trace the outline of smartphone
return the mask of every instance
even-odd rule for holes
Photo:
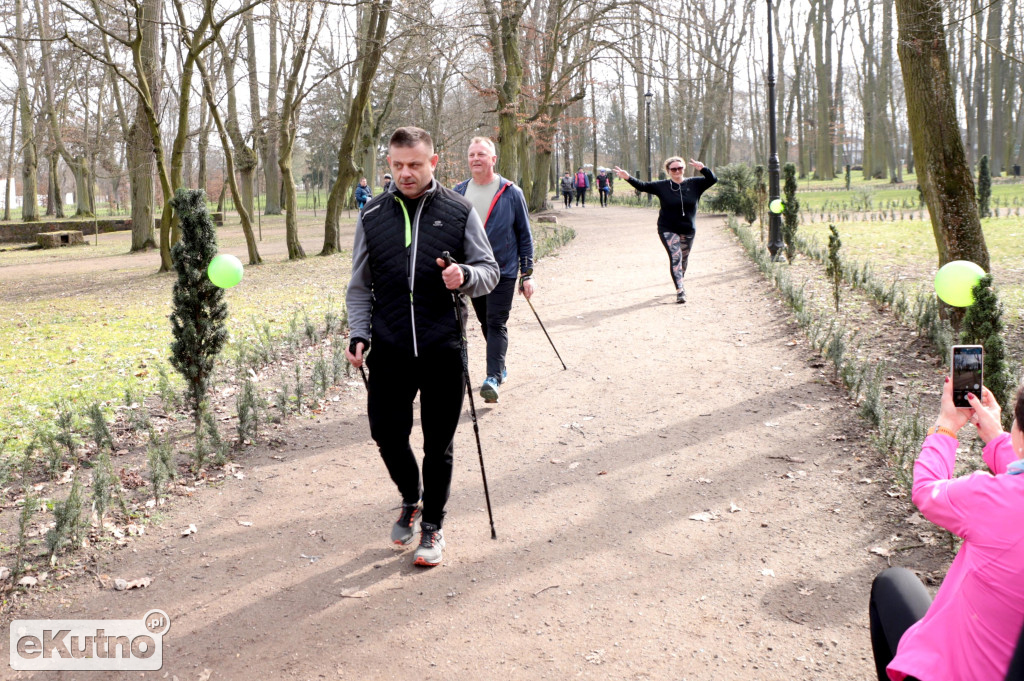
[[[952,368],[953,402],[956,407],[970,408],[967,398],[968,392],[973,392],[980,400],[983,381],[983,347],[979,345],[957,345],[952,347]]]

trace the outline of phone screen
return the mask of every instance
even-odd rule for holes
[[[983,379],[983,351],[981,346],[954,346],[953,351],[953,369],[952,373],[954,405],[958,407],[970,407],[967,398],[967,393],[972,392],[980,398]]]

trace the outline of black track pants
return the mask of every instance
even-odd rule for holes
[[[423,353],[415,359],[376,344],[366,360],[369,368],[368,413],[371,435],[377,444],[382,458],[405,503],[414,503],[420,499],[420,470],[409,440],[413,423],[413,401],[418,391],[420,397],[420,417],[424,440],[422,474],[423,521],[441,526],[451,486],[453,467],[453,441],[462,409],[465,383],[460,349],[445,348]]]
[[[516,277],[506,278],[502,277],[490,294],[471,299],[477,318],[481,324],[486,343],[486,356],[487,376],[494,377],[500,384],[508,345],[507,323],[515,294]]]

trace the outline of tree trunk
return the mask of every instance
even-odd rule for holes
[[[266,121],[262,127],[264,132],[263,166],[266,194],[264,215],[279,215],[283,212],[281,198],[283,189],[278,160],[279,148],[279,134],[280,126],[278,102],[279,86],[278,45],[277,29],[278,21],[277,2],[270,2],[269,57],[269,72]]]
[[[973,10],[977,12],[975,16],[975,37],[974,41],[975,51],[974,92],[974,100],[976,120],[976,139],[977,159],[989,154],[989,139],[987,109],[989,105],[987,91],[987,63],[983,41],[979,38],[983,34],[984,24],[984,10],[979,0],[973,0]]]
[[[59,155],[55,150],[48,156],[49,165],[48,200],[46,214],[61,219],[66,217],[64,211],[59,176]]]
[[[197,187],[207,194],[208,188],[208,167],[207,162],[209,150],[209,137],[212,120],[210,117],[206,106],[200,106],[200,113],[199,136],[197,143],[197,154],[198,158]]]
[[[950,77],[941,0],[895,0],[899,27],[898,53],[901,63],[907,103],[908,119],[919,175],[924,171],[922,189],[929,211],[939,255],[939,265],[958,259],[970,260],[989,271],[989,257],[977,210],[973,177],[965,156],[955,109],[955,94]]]
[[[523,73],[523,55],[519,41],[519,30],[521,18],[526,8],[526,0],[481,0],[487,19],[487,37],[497,100],[496,107],[498,116],[497,163],[497,173],[514,180],[520,176],[520,160],[518,156],[517,136]]]
[[[992,107],[990,154],[990,170],[992,177],[998,177],[1002,174],[1005,149],[1005,136],[1003,92],[1004,66],[1000,36],[1000,29],[1002,21],[1002,0],[994,0],[989,8],[987,45],[990,53],[989,76],[989,97]]]
[[[326,207],[324,243],[320,255],[329,255],[341,251],[339,220],[345,197],[358,171],[352,161],[356,143],[360,139],[364,124],[364,114],[369,104],[370,94],[383,52],[392,0],[374,0],[370,5],[360,32],[357,58],[360,63],[356,92],[351,101],[344,135],[338,153],[338,175],[332,186]],[[282,178],[285,171],[282,165]],[[290,191],[287,185],[285,191]]]
[[[127,142],[132,204],[131,214],[132,226],[132,252],[156,247],[154,228],[154,208],[155,202],[154,171],[155,157],[152,134],[143,97],[137,97],[136,116]],[[160,39],[160,24],[162,20],[162,3],[158,0],[143,0],[143,20],[138,27],[142,32],[142,42],[140,51],[144,77],[148,83],[153,109],[158,111],[160,104],[161,78]],[[161,261],[160,271],[169,271],[171,267],[169,244],[160,243]],[[171,197],[164,197],[165,203]]]
[[[16,65],[18,80],[18,97],[20,105],[22,152],[22,189],[23,193],[22,212],[22,220],[26,222],[39,220],[38,203],[38,158],[33,115],[31,110],[27,83],[28,69],[25,52],[28,36],[23,24],[24,11],[21,0],[15,0],[15,12],[16,34],[19,39],[15,41]]]
[[[815,162],[814,175],[816,179],[830,180],[834,178],[832,132],[832,101],[831,92],[832,88],[831,63],[831,0],[817,0],[817,8],[813,27],[815,52],[816,110]]]
[[[248,146],[240,128],[237,107],[237,100],[234,88],[228,88],[226,93],[227,107],[227,116],[224,123],[232,144],[233,161],[238,177],[237,186],[240,194],[235,196],[236,210],[240,205],[249,216],[255,215],[254,206],[253,181],[258,162],[256,155]],[[238,57],[238,42],[227,45],[217,40],[224,56],[223,64],[225,81],[229,83],[235,83],[235,74],[234,67]]]
[[[12,185],[14,184],[13,177],[14,153],[16,143],[17,123],[19,104],[19,94],[16,90],[12,108],[12,115],[10,141],[8,149],[8,157],[5,176],[4,209],[3,221],[10,221],[11,217],[11,205],[13,189]]]

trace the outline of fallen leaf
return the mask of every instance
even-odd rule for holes
[[[772,427],[770,428],[778,427],[780,424],[777,422],[769,421],[767,421],[763,424],[767,427]]]
[[[731,513],[735,513],[741,511],[742,509],[733,502],[730,502],[730,507],[729,512]]]
[[[761,570],[761,575],[768,577],[775,577],[775,573],[774,573],[773,569],[769,569],[767,568]]]
[[[874,547],[870,549],[871,553],[884,557],[889,557],[891,554],[890,550],[884,547]]]
[[[700,512],[689,516],[689,519],[702,522],[709,522],[715,520],[717,516],[713,513],[705,511],[706,512]]]
[[[36,578],[32,576],[26,575],[19,580],[18,583],[19,586],[25,586],[29,587],[34,586],[39,582]]]
[[[597,475],[601,476],[602,475],[607,475],[607,471],[600,471]]]
[[[250,521],[244,521],[238,520],[238,525],[245,527],[249,527],[253,525],[254,524]]]
[[[11,575],[10,569],[4,566],[5,567],[0,567],[0,580],[6,580]]]
[[[197,527],[193,524],[191,524],[180,533],[182,537],[188,536],[197,532]]]
[[[808,589],[804,587],[800,587],[797,592],[801,595],[808,596],[813,594],[815,590],[813,589]]]
[[[910,516],[903,521],[911,525],[916,525],[923,524],[927,522],[920,513],[916,512]]]
[[[208,669],[204,669],[198,676],[197,681],[209,681],[212,671]]]
[[[114,590],[121,591],[147,587],[151,584],[152,579],[148,577],[144,577],[133,580],[127,580],[119,578],[114,580]]]
[[[361,590],[357,587],[354,587],[343,590],[340,595],[346,598],[366,598],[370,595],[366,590]]]

